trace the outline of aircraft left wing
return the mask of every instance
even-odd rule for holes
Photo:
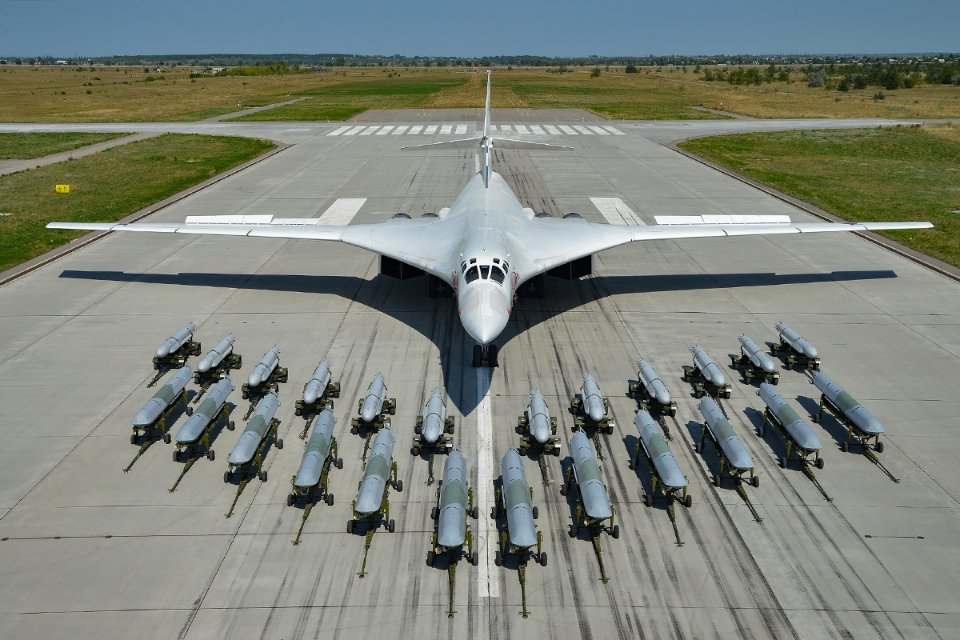
[[[46,228],[98,231],[170,233],[204,235],[216,235],[336,241],[375,252],[419,268],[452,284],[452,280],[448,256],[456,252],[456,242],[460,236],[459,230],[450,228],[459,223],[449,218],[390,219],[382,223],[349,225],[345,226],[293,223],[289,218],[280,223],[255,223],[251,224],[221,223],[210,224],[196,223],[104,223],[50,222]]]
[[[656,240],[812,233],[916,229],[932,228],[933,224],[926,222],[803,223],[749,224],[710,224],[631,226],[592,223],[577,219],[531,218],[523,226],[513,231],[515,244],[524,247],[525,268],[521,272],[521,282],[576,259],[633,242]]]

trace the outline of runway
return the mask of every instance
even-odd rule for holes
[[[955,281],[850,234],[650,242],[611,250],[594,258],[594,276],[575,283],[550,278],[544,299],[520,299],[501,341],[499,369],[476,369],[452,299],[429,298],[423,278],[399,281],[380,276],[377,256],[334,243],[115,233],[0,287],[0,569],[0,636],[7,638],[329,638],[366,633],[402,638],[786,638],[952,638],[960,634],[960,473],[956,371],[960,365],[960,289]],[[439,135],[377,134],[385,127],[425,125],[386,119],[347,135],[340,124],[292,123],[1,125],[0,130],[176,131],[260,136],[292,146],[159,212],[150,221],[177,221],[188,215],[239,214],[335,218],[340,224],[374,222],[401,211],[415,217],[450,205],[476,167],[473,151],[402,152],[399,147],[442,139]],[[603,123],[609,135],[580,133],[599,125],[530,118],[509,123],[513,135],[574,146],[573,153],[496,151],[494,164],[527,208],[557,216],[574,211],[595,222],[654,225],[654,215],[783,214],[808,222],[807,213],[672,151],[660,143],[693,135],[778,128],[877,125],[880,121],[701,121],[686,123]],[[150,396],[151,356],[159,343],[190,319],[205,350],[232,331],[245,366],[233,376],[239,387],[266,349],[277,343],[291,380],[280,387],[282,449],[267,452],[268,481],[248,484],[231,519],[224,518],[237,489],[221,479],[248,404],[233,393],[238,431],[221,431],[215,439],[216,461],[198,460],[174,494],[168,491],[182,468],[162,442],[152,446],[126,475],[122,471],[137,451],[129,442],[131,417]],[[782,319],[819,348],[824,369],[882,420],[889,434],[881,460],[901,482],[895,484],[859,452],[840,452],[845,433],[831,417],[812,427],[825,444],[825,469],[816,472],[832,503],[796,468],[778,468],[784,445],[772,429],[757,437],[762,401],[727,365],[741,332],[771,342]],[[427,461],[409,453],[415,419],[432,387],[443,386],[479,504],[480,567],[460,562],[454,594],[456,615],[448,619],[448,574],[427,566],[436,484],[428,485]],[[520,440],[514,428],[533,385],[540,388],[560,426],[562,456],[524,459],[550,563],[526,568],[529,618],[522,618],[518,571],[493,565],[494,524],[489,516],[501,455]],[[617,428],[600,438],[604,480],[619,517],[620,539],[602,538],[609,583],[603,584],[591,542],[567,536],[574,509],[558,491],[574,418],[566,411],[583,371],[592,371],[609,401]],[[345,531],[362,468],[363,440],[349,431],[357,400],[379,370],[399,405],[392,419],[402,491],[389,494],[397,532],[374,535],[364,578],[358,577],[364,540]],[[644,464],[631,471],[636,402],[625,394],[640,354],[652,362],[680,405],[669,446],[689,479],[694,506],[678,509],[679,547],[662,501],[648,509],[642,501],[651,479]],[[729,480],[718,489],[708,482],[718,458],[693,452],[701,420],[689,385],[679,379],[693,343],[704,345],[732,380],[731,422],[759,466],[760,487],[746,489],[763,522],[756,522]],[[336,503],[313,508],[299,546],[292,545],[303,512],[284,503],[303,451],[294,404],[319,359],[327,356],[343,389],[335,407],[343,469],[329,474]],[[820,396],[801,372],[784,370],[778,390],[806,417]],[[448,117],[432,126],[473,134],[478,123]],[[579,135],[547,135],[563,123]]]

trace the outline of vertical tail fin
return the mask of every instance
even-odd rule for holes
[[[491,82],[491,71],[488,69],[487,76],[487,82],[486,95],[484,119],[483,132],[483,138],[490,138],[490,128]]]
[[[489,180],[492,140],[490,136],[490,115],[491,111],[490,107],[491,97],[491,71],[487,70],[487,85],[485,106],[483,132],[481,143],[481,152],[483,156],[482,176],[485,187],[489,187]]]

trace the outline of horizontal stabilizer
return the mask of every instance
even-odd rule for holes
[[[494,148],[518,150],[547,150],[566,151],[573,150],[573,147],[536,142],[496,137],[493,143]]]
[[[481,141],[480,137],[467,138],[444,141],[419,145],[402,147],[401,150],[405,151],[427,149],[435,149],[454,148],[459,149],[477,147]]]

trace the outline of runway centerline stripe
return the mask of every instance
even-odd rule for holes
[[[590,197],[592,203],[606,220],[610,225],[631,226],[645,226],[643,220],[628,206],[619,198],[610,198]]]
[[[362,207],[367,198],[338,198],[318,219],[317,224],[326,225],[346,226],[350,223]]]
[[[487,367],[477,367],[476,372],[476,394],[481,399],[477,407],[477,503],[480,513],[478,520],[477,550],[480,558],[477,575],[478,598],[500,598],[499,576],[493,564],[498,542],[496,532],[491,533],[491,519],[489,515],[492,504],[490,492],[493,480],[493,444],[492,439],[493,425],[490,392],[492,370]]]
[[[326,134],[329,136],[339,136],[350,128],[350,126],[342,126]]]

